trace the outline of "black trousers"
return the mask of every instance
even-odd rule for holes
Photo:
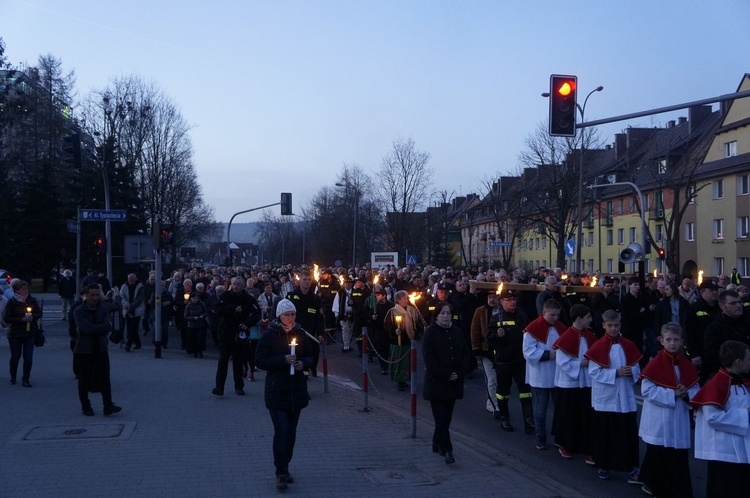
[[[127,336],[126,347],[128,348],[135,344],[136,347],[141,348],[141,340],[138,331],[140,323],[141,318],[128,316],[126,319],[127,332]]]
[[[104,406],[108,406],[112,404],[112,399],[110,379],[110,361],[107,351],[95,353],[80,353],[74,354],[74,360],[78,367],[79,372],[78,387],[79,400],[83,406],[90,406],[90,402],[88,397],[88,393],[91,387],[98,389],[101,393]]]
[[[668,498],[693,498],[693,494],[689,463],[689,450],[672,448],[654,445],[646,444],[646,452],[640,468],[640,480],[650,487],[654,496]]]
[[[449,428],[452,420],[452,415],[456,401],[452,399],[450,400],[430,400],[434,420],[435,424],[435,428],[432,439],[433,445],[437,445],[442,451],[452,451],[452,444],[450,438]]]
[[[274,428],[273,447],[274,464],[276,472],[276,476],[289,475],[289,471],[288,466],[293,456],[293,452],[296,440],[296,432],[301,410],[269,410]]]
[[[242,377],[242,371],[246,347],[244,345],[219,343],[219,357],[216,375],[216,388],[223,393],[228,371],[229,359],[232,358],[232,370],[235,389],[244,389],[244,381]]]

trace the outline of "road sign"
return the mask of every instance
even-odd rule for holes
[[[576,244],[574,240],[573,239],[569,239],[566,243],[565,248],[565,252],[566,256],[570,258],[574,257],[576,249]]]
[[[406,264],[409,265],[417,265],[417,256],[415,255],[408,255],[406,258]]]
[[[80,214],[80,221],[115,221],[122,222],[127,220],[127,211],[123,210],[109,210],[87,209],[81,209]]]
[[[69,233],[78,233],[79,231],[79,222],[75,220],[66,220],[66,228]]]
[[[489,243],[489,245],[493,247],[508,247],[511,245],[510,242],[500,241],[494,241]]]

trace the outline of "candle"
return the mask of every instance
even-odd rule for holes
[[[374,277],[373,282],[373,286],[378,284],[380,275],[376,274]]]
[[[26,331],[30,331],[31,322],[27,322],[26,329]],[[32,310],[32,308],[31,307],[27,307],[26,310],[27,314],[30,315]]]
[[[185,301],[188,301],[190,297],[190,294],[189,293],[185,293],[183,296]]]
[[[657,269],[654,269],[653,274],[654,278],[657,278]]]
[[[497,295],[501,295],[503,287],[503,283],[501,282],[498,287],[496,291],[496,293]]]
[[[297,345],[296,338],[293,338],[290,344],[291,351],[291,355],[295,355],[296,347]],[[294,364],[290,365],[290,375],[294,375],[295,371]]]
[[[395,318],[397,326],[397,328],[401,329],[400,328],[403,317],[399,315],[396,315]],[[398,337],[398,345],[401,346],[401,336],[400,334],[396,337]]]
[[[598,277],[594,276],[593,277],[590,284],[591,287],[595,287],[597,284],[597,278]]]

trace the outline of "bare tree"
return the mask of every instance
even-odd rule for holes
[[[383,159],[379,173],[381,189],[385,204],[389,210],[387,223],[388,245],[394,250],[402,252],[408,249],[415,253],[415,247],[423,247],[422,225],[411,215],[424,207],[430,197],[430,190],[432,183],[433,169],[429,166],[430,154],[416,149],[416,144],[412,138],[394,140],[391,149]]]

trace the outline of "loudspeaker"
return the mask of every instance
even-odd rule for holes
[[[637,243],[631,243],[627,248],[623,249],[620,253],[619,259],[621,263],[628,264],[633,263],[637,260],[643,258],[643,251],[641,245]]]

